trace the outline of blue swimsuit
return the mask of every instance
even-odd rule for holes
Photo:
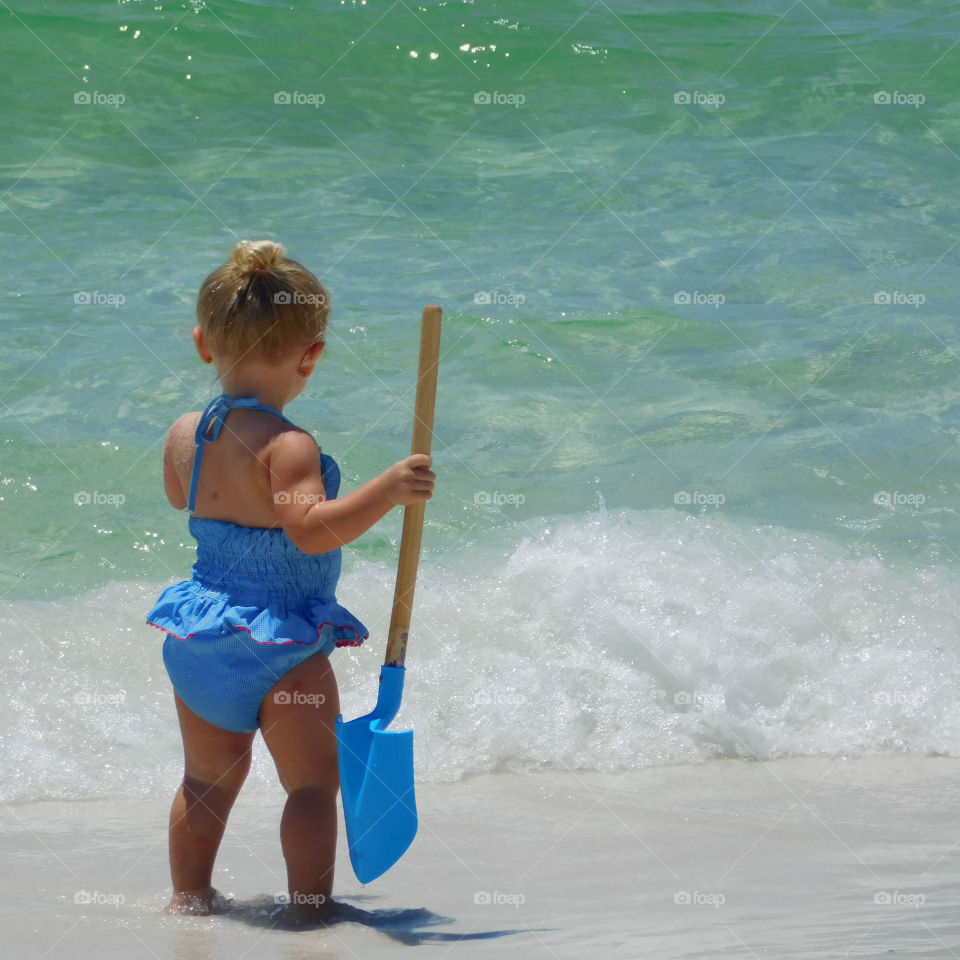
[[[197,541],[197,559],[190,579],[171,586],[162,593],[146,621],[168,633],[163,646],[163,660],[176,692],[192,711],[215,726],[237,732],[252,732],[258,728],[260,703],[279,678],[308,657],[320,652],[329,655],[336,646],[359,646],[369,635],[363,624],[336,601],[335,591],[341,568],[341,549],[315,555],[301,552],[282,529],[251,527],[193,515],[204,443],[216,441],[232,406],[267,411],[290,423],[281,413],[250,398],[232,399],[223,394],[212,401],[203,412],[195,434],[196,449],[188,503],[190,531]],[[339,469],[331,456],[320,453],[326,499],[335,499],[340,485]]]

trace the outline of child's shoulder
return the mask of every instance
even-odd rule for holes
[[[190,411],[177,418],[171,426],[167,434],[167,446],[180,446],[185,443],[193,444],[196,430],[202,411]]]
[[[290,422],[279,422],[270,442],[271,453],[282,457],[299,459],[305,457],[313,459],[318,455],[318,447],[316,438],[309,431]]]
[[[321,464],[321,456],[316,438],[308,431],[294,424],[281,422],[279,426],[286,429],[278,429],[264,448],[264,460],[273,479],[280,482],[293,483],[302,476],[316,473]]]
[[[181,415],[175,420],[170,429],[170,433],[186,431],[192,434],[195,430],[198,422],[201,415],[201,411],[190,411]]]

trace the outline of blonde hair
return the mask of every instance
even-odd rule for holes
[[[229,261],[211,273],[202,284],[197,303],[198,322],[212,350],[233,359],[252,354],[275,360],[289,351],[323,341],[330,307],[329,293],[312,272],[296,261],[289,259],[281,244],[266,240],[257,241],[243,240],[234,246]]]

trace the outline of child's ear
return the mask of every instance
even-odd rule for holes
[[[213,362],[213,358],[206,341],[205,335],[199,325],[193,329],[193,338],[198,354],[204,363],[209,364]]]
[[[304,371],[311,372],[316,363],[323,351],[325,344],[323,341],[319,341],[307,348],[298,364],[298,369],[302,374]]]

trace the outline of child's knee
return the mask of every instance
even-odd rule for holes
[[[286,770],[281,775],[281,783],[288,795],[301,791],[310,791],[324,798],[331,796],[335,797],[339,789],[339,771],[335,752],[331,758],[311,763],[302,769]]]
[[[202,763],[188,763],[185,773],[184,782],[201,794],[213,789],[236,793],[242,786],[250,769],[252,756],[252,751],[248,748],[234,751],[226,751],[213,760]]]
[[[288,791],[287,798],[287,805],[288,811],[296,810],[303,814],[307,814],[311,816],[318,816],[323,808],[335,802],[336,790],[331,788],[329,784],[319,784],[315,785],[304,785]]]

